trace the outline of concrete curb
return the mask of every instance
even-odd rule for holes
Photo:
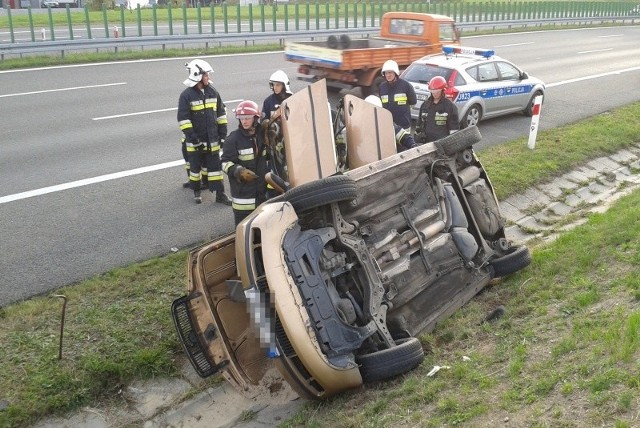
[[[614,201],[629,193],[640,186],[640,144],[627,150],[623,150],[613,155],[592,160],[586,164],[547,183],[528,190],[524,194],[514,195],[500,202],[501,213],[507,222],[506,232],[507,238],[516,243],[523,243],[536,238],[544,240],[555,238],[558,233],[584,223],[584,216],[590,213],[605,211]]]

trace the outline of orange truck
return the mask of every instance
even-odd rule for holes
[[[285,59],[300,64],[298,71],[298,79],[312,82],[326,78],[327,86],[340,89],[349,89],[361,86],[364,95],[378,92],[378,85],[382,82],[381,67],[386,60],[394,59],[402,70],[414,61],[426,55],[441,52],[442,45],[460,45],[460,34],[452,18],[442,15],[408,12],[388,12],[383,15],[379,35],[371,38],[351,39],[348,35],[330,36],[326,41],[288,42],[285,47]]]

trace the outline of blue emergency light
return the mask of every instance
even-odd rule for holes
[[[442,50],[445,55],[462,54],[478,55],[488,59],[494,55],[495,55],[495,51],[490,49],[482,49],[469,47],[449,46],[443,46]]]

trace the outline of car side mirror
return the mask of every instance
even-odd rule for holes
[[[529,76],[526,72],[522,71],[524,72],[521,72],[520,76],[520,80],[524,80],[529,78]]]

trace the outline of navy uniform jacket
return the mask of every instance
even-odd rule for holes
[[[411,84],[403,79],[397,78],[394,82],[390,83],[385,81],[379,86],[379,93],[383,107],[390,111],[392,115],[394,123],[405,129],[411,128],[411,115],[410,106],[416,104],[417,100],[414,88]]]

